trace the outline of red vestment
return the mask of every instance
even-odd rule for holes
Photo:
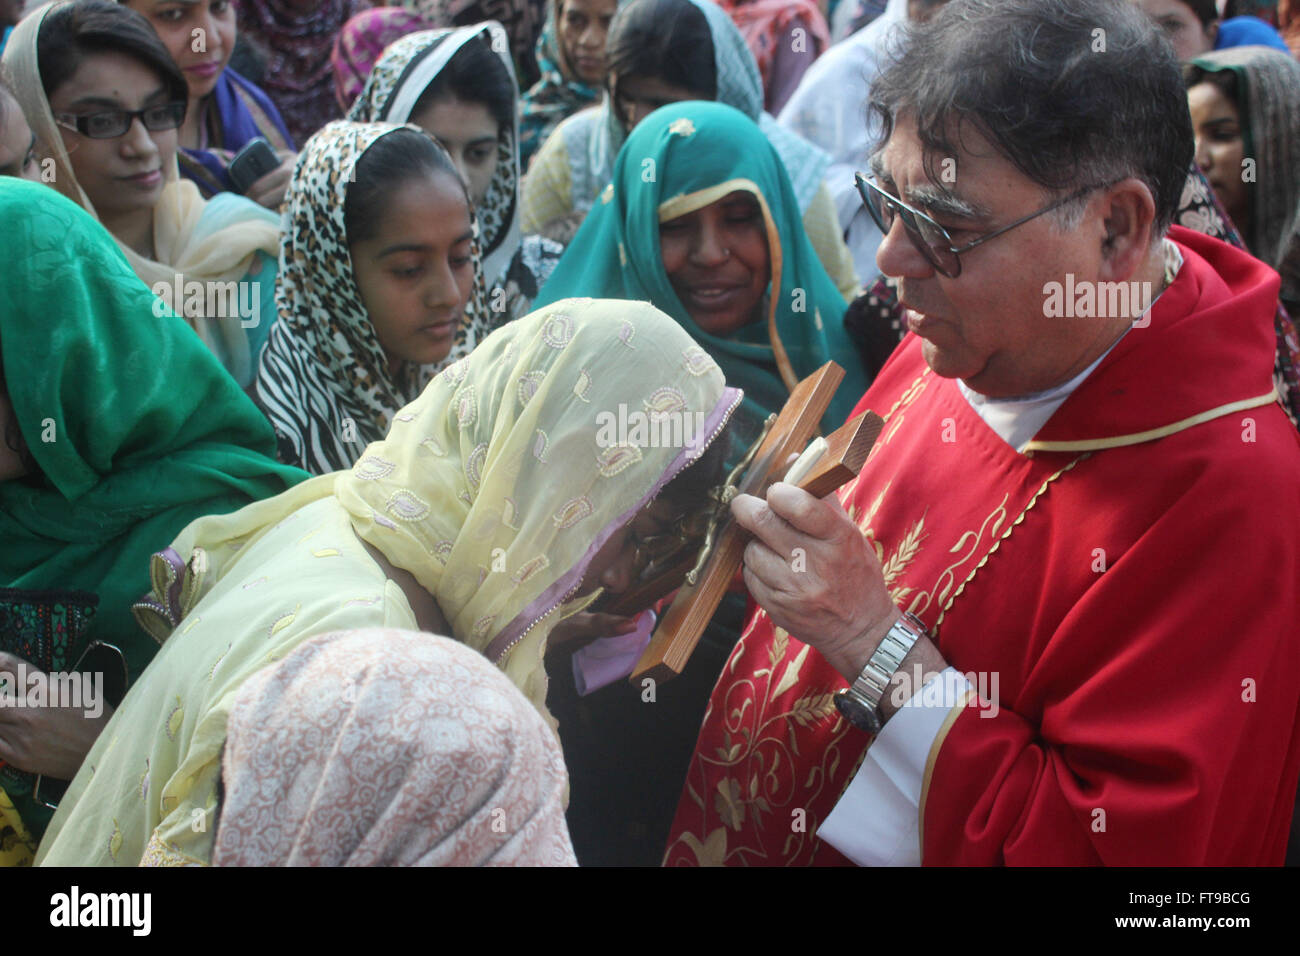
[[[998,710],[957,706],[931,749],[921,796],[921,851],[924,864],[1281,864],[1300,766],[1300,436],[1272,400],[1273,315],[1279,279],[1268,267],[1219,241],[1174,228],[1185,264],[1150,312],[1150,325],[1132,328],[1019,454],[991,431],[951,382],[929,372],[916,336],[906,338],[858,405],[884,415],[888,423],[859,478],[840,495],[878,554],[894,601],[922,618],[947,662],[962,673],[997,674]],[[847,682],[813,649],[773,625],[762,611],[752,616],[711,697],[670,838],[666,865],[845,863],[815,832],[852,778],[871,739],[840,717],[830,697]]]

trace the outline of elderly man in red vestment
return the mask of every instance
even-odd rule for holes
[[[711,697],[667,849],[666,864],[1280,864],[1284,856],[1300,766],[1300,438],[1277,405],[1271,377],[1277,274],[1229,245],[1171,226],[1193,149],[1185,96],[1172,51],[1128,0],[954,0],[931,24],[911,29],[899,60],[873,86],[872,107],[884,121],[885,139],[859,189],[885,234],[877,264],[897,278],[910,332],[861,401],[887,423],[858,480],[821,502],[787,483],[733,503],[735,518],[756,535],[745,551],[744,581],[757,606]]]

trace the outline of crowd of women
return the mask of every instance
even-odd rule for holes
[[[657,863],[709,691],[737,636],[743,596],[727,600],[686,673],[652,699],[622,681],[646,640],[654,610],[614,616],[600,602],[627,590],[666,549],[688,547],[715,488],[796,382],[830,360],[846,370],[822,426],[839,425],[904,333],[895,289],[873,267],[880,234],[864,215],[852,176],[870,167],[866,93],[899,25],[936,15],[944,0],[421,0],[379,8],[360,0],[62,0],[33,6],[5,27],[0,89],[0,217],[9,250],[0,283],[0,702],[22,698],[21,671],[118,672],[100,714],[67,704],[0,708],[0,862],[11,864],[512,863]],[[1292,417],[1300,413],[1300,238],[1300,10],[1289,4],[1140,0],[1183,57],[1197,147],[1178,222],[1241,246],[1280,272],[1276,380]],[[623,407],[696,416],[705,428],[682,448],[601,445],[595,414]]]

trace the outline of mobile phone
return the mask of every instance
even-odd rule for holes
[[[238,192],[245,193],[251,185],[263,176],[279,167],[281,162],[274,150],[265,138],[258,137],[245,144],[233,158],[228,168],[228,176]]]

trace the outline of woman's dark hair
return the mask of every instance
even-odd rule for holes
[[[472,207],[463,181],[445,151],[427,133],[409,128],[400,128],[380,137],[364,153],[356,164],[354,181],[349,184],[344,205],[344,223],[349,244],[372,238],[379,232],[379,224],[388,211],[388,196],[399,186],[420,175],[445,173],[456,183],[468,206]]]
[[[481,32],[463,43],[444,68],[422,93],[410,113],[413,117],[436,101],[451,94],[461,101],[485,105],[504,134],[513,129],[516,89],[506,66],[492,50]]]
[[[695,461],[680,472],[662,488],[659,497],[667,501],[683,514],[689,514],[701,509],[710,502],[709,491],[722,483],[726,475],[725,463],[729,460],[736,423],[734,414],[714,440]]]
[[[696,92],[701,99],[714,100],[717,94],[717,81],[713,40],[706,17],[701,10],[688,0],[636,0],[618,11],[609,28],[606,53],[609,72],[620,78],[631,76],[652,78]]]
[[[1278,8],[1278,0],[1227,0],[1223,12],[1223,20],[1244,16],[1254,16],[1267,22],[1277,28]]]
[[[1188,7],[1196,16],[1204,29],[1220,19],[1217,7],[1216,0],[1181,0],[1184,6]]]
[[[188,102],[188,86],[183,74],[146,18],[130,8],[105,0],[79,0],[73,4],[51,11],[42,22],[37,43],[38,70],[47,99],[74,75],[86,56],[109,52],[124,53],[155,72],[164,83],[171,101]]]
[[[1208,70],[1193,63],[1188,63],[1183,66],[1183,73],[1185,85],[1189,90],[1193,87],[1202,83],[1208,83],[1218,88],[1221,93],[1240,108],[1236,75],[1232,70]],[[1243,125],[1246,117],[1242,117]]]

